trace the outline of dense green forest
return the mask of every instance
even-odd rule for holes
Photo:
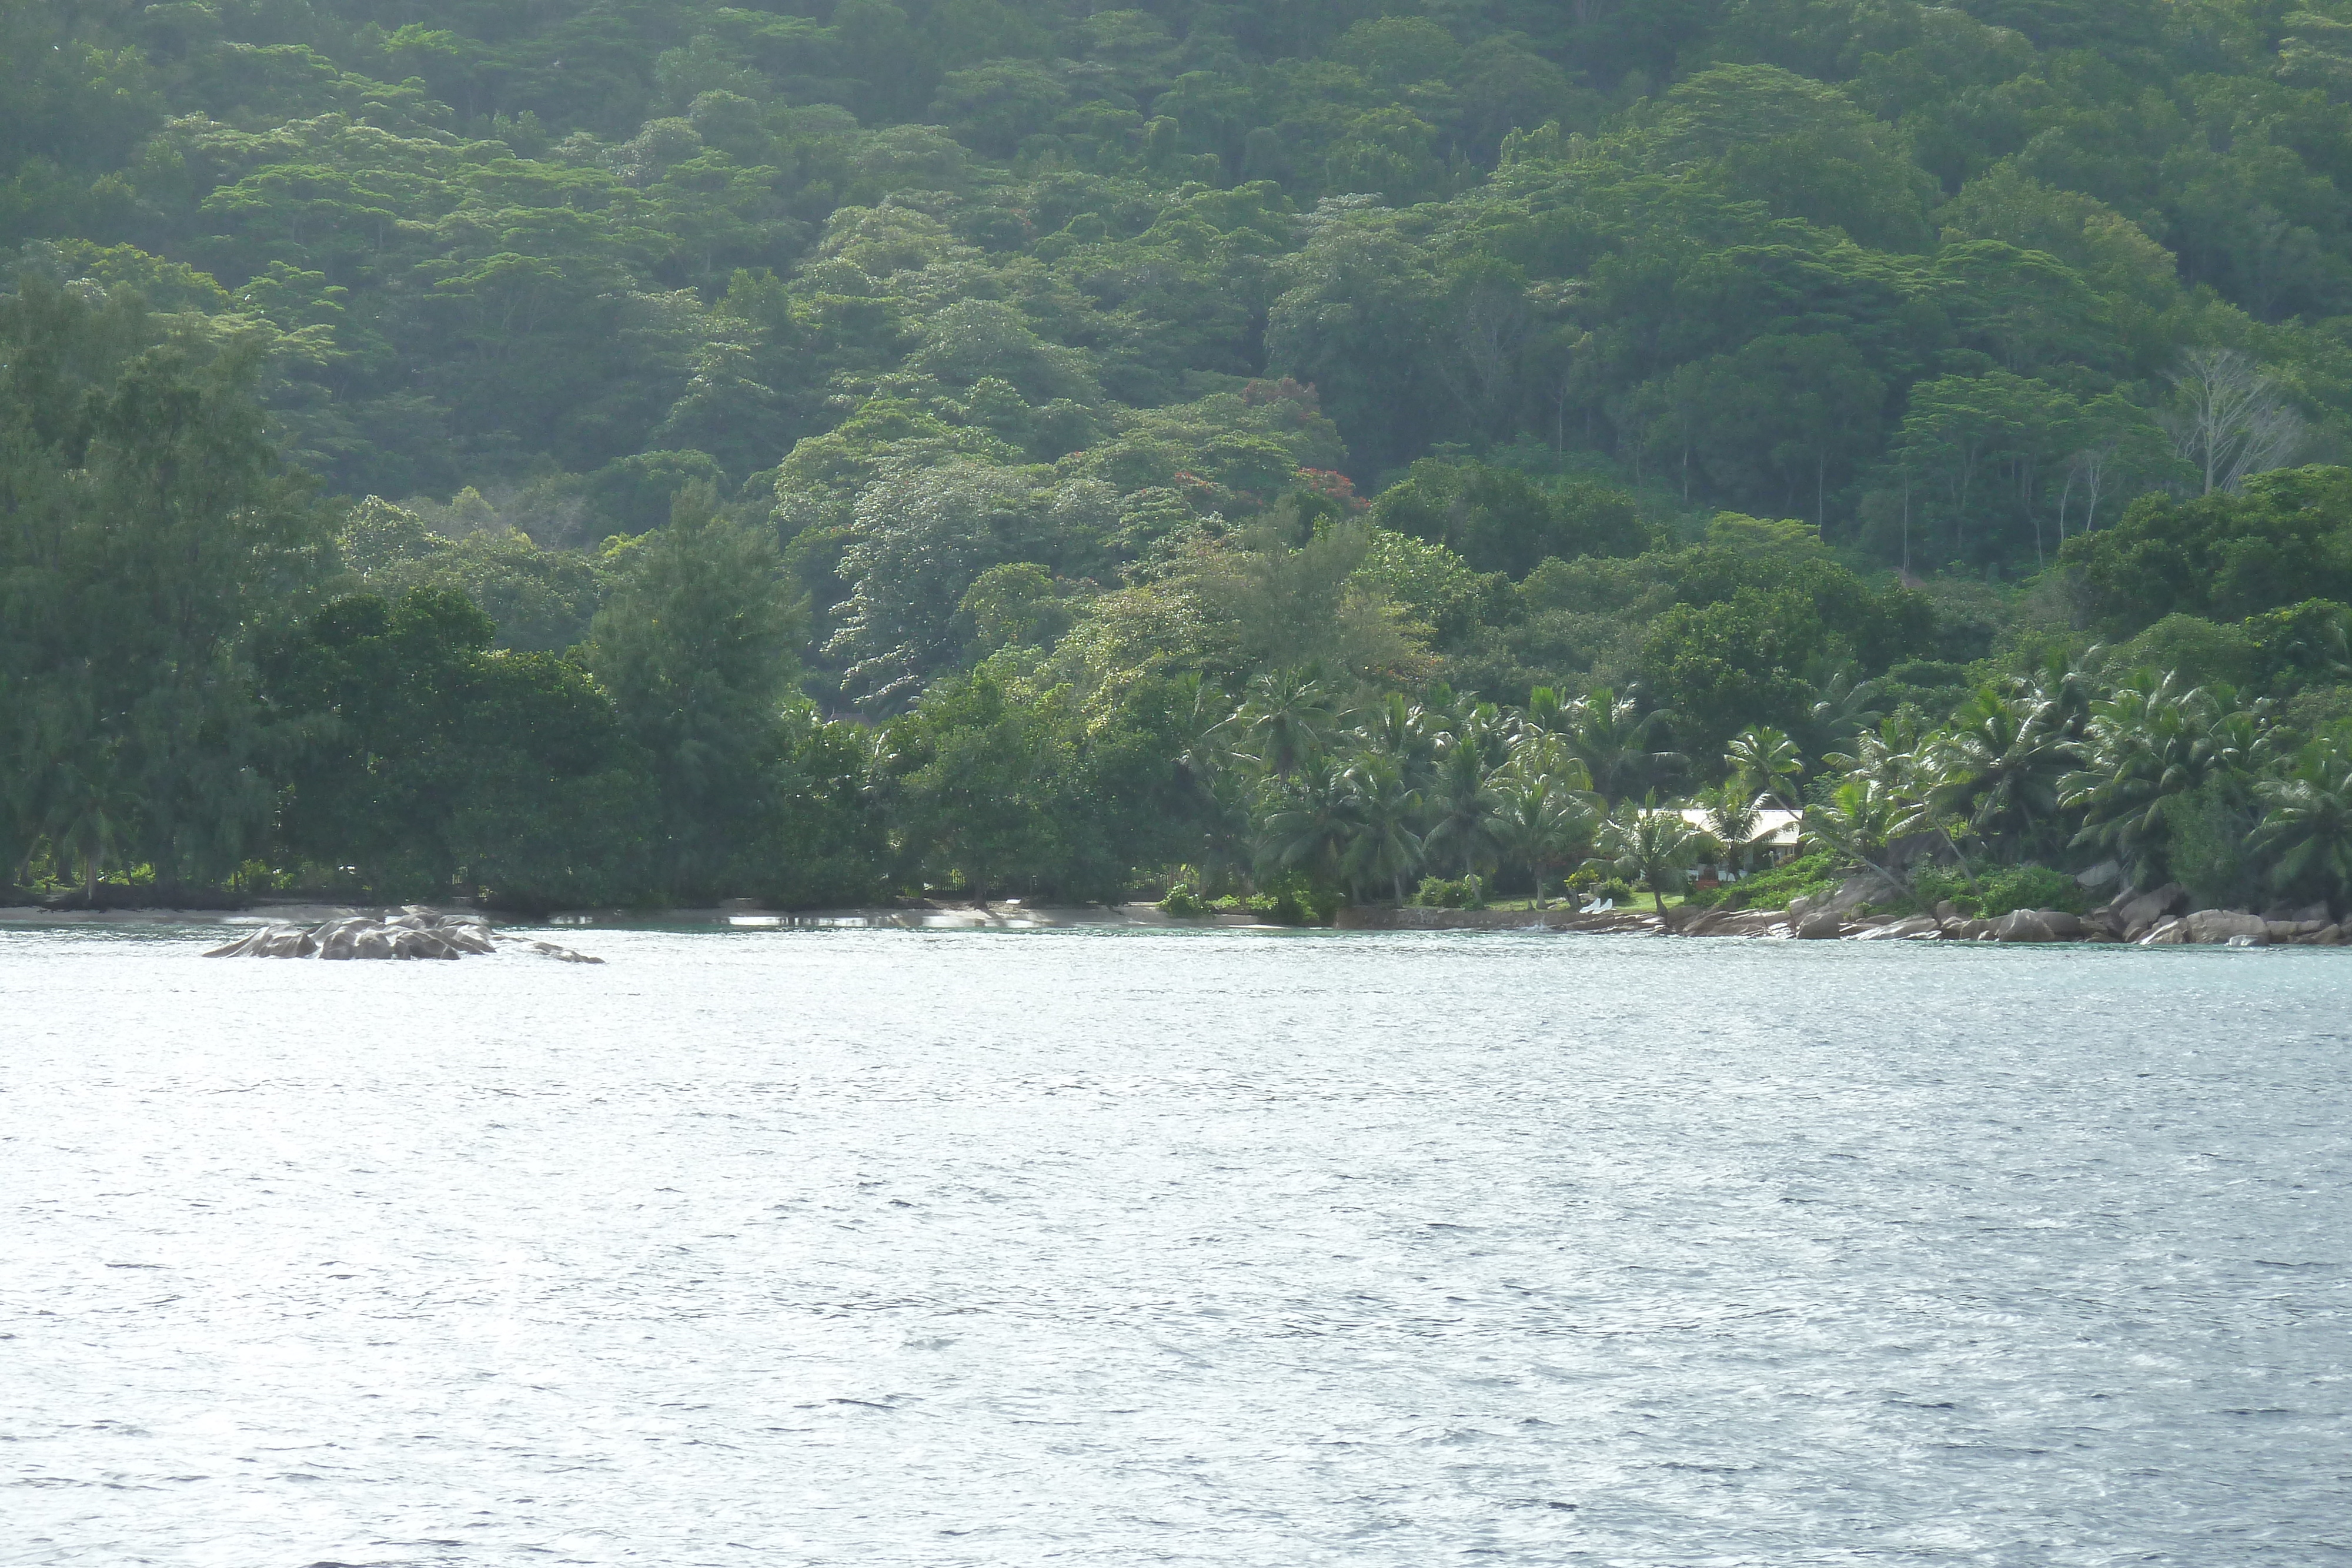
[[[103,876],[183,895],[299,885],[407,897],[462,891],[522,907],[752,895],[800,905],[932,892],[1108,898],[1171,883],[1307,911],[1480,873],[1528,890],[1572,872],[1662,886],[1696,855],[1645,802],[1704,799],[1731,844],[1758,798],[1805,807],[1814,841],[1852,862],[1929,835],[1979,865],[2121,861],[2216,901],[2343,896],[2352,877],[2351,658],[2352,169],[2352,5],[2343,0],[1355,0],[1098,9],[1076,0],[18,0],[0,16],[0,881],[93,894]]]

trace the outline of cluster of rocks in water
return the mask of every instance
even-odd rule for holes
[[[2017,910],[1995,918],[1969,918],[1947,902],[1929,914],[1882,915],[1866,913],[1871,903],[1887,893],[1877,878],[1853,877],[1834,892],[1816,899],[1796,898],[1785,911],[1702,911],[1673,925],[1680,935],[1780,936],[1802,939],[1962,940],[2032,943],[2080,942],[2142,945],[2344,946],[2347,936],[2325,904],[2255,913],[2216,909],[2189,910],[2190,894],[2176,883],[2140,893],[2127,888],[2084,915],[2053,909]]]
[[[238,956],[326,959],[452,959],[511,950],[533,953],[568,962],[600,964],[602,960],[536,938],[494,930],[485,916],[469,912],[440,912],[409,905],[394,912],[342,915],[314,925],[273,924],[204,954],[209,957]]]

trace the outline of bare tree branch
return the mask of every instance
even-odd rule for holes
[[[2178,407],[2162,420],[2178,453],[2201,474],[2204,494],[2234,492],[2245,478],[2285,465],[2302,447],[2307,432],[2304,419],[2283,396],[2276,382],[2239,350],[2190,350],[2171,378],[2180,396]]]

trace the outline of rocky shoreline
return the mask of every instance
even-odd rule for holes
[[[1947,904],[1935,913],[1898,915],[1870,913],[1869,904],[1886,891],[1875,878],[1855,877],[1822,898],[1796,900],[1786,909],[1738,910],[1674,908],[1663,916],[1636,908],[1586,914],[1570,909],[1460,910],[1370,905],[1339,910],[1333,926],[1341,931],[1506,931],[1758,938],[2238,946],[2352,946],[2352,934],[2322,905],[2266,912],[2189,908],[2189,895],[2179,886],[2120,894],[2092,911],[2019,910],[1994,919],[1970,918]],[[257,914],[275,918],[217,949],[215,956],[446,958],[481,953],[477,933],[496,950],[525,951],[584,962],[597,962],[538,938],[494,927],[479,911],[415,906],[380,911],[310,904],[236,913],[205,910],[70,911],[0,908],[0,924],[195,923],[252,928]],[[604,910],[555,915],[548,924],[560,926],[709,925],[737,929],[884,929],[1012,932],[1076,928],[1286,930],[1242,913],[1176,917],[1148,904],[1055,906],[1006,900],[986,908],[945,905],[778,912],[743,902],[709,909],[651,911]]]
[[[2177,883],[2145,892],[2126,890],[2084,915],[2058,910],[2018,910],[1991,919],[1968,917],[1948,903],[1929,914],[1897,915],[1867,913],[1874,897],[1885,897],[1886,887],[1874,877],[1855,877],[1830,894],[1771,910],[1671,909],[1663,915],[1634,910],[1582,915],[1566,912],[1370,908],[1342,910],[1338,927],[1357,930],[1528,930],[1812,940],[1927,940],[2256,946],[2347,945],[2347,932],[2324,904],[2267,912],[2189,908],[2190,895]]]

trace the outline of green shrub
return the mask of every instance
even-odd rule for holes
[[[1613,900],[1620,907],[1628,904],[1635,897],[1635,890],[1622,878],[1609,876],[1588,867],[1568,876],[1563,883],[1564,891],[1570,899],[1580,903],[1600,900]]]
[[[1433,876],[1423,879],[1412,899],[1414,904],[1426,907],[1476,910],[1487,907],[1483,889],[1483,880],[1473,873],[1458,880],[1449,880]]]
[[[1213,913],[1212,906],[1199,897],[1188,883],[1180,882],[1171,885],[1157,906],[1163,913],[1176,917],[1195,918],[1205,916]]]
[[[2069,873],[2035,864],[1991,869],[1980,874],[1974,887],[1958,869],[1930,865],[1913,873],[1911,880],[1912,903],[1919,912],[1932,911],[1938,904],[1948,901],[1965,916],[1995,919],[2019,909],[2054,909],[2081,914],[2090,904],[2081,884]]]
[[[1627,904],[1636,895],[1633,887],[1622,878],[1611,876],[1589,866],[1564,878],[1563,888],[1568,896],[1580,901],[1612,900],[1621,905]]]
[[[1819,851],[1769,870],[1757,873],[1722,890],[1719,904],[1726,909],[1780,908],[1800,896],[1811,897],[1835,888],[1843,881],[1848,870],[1847,863],[1832,851]]]
[[[1339,915],[1339,908],[1345,899],[1339,892],[1294,873],[1258,892],[1258,899],[1266,900],[1260,915],[1272,926],[1328,926]]]
[[[1294,926],[1330,925],[1343,899],[1336,891],[1316,887],[1308,879],[1293,874],[1255,891],[1228,893],[1213,900],[1202,899],[1189,882],[1176,882],[1157,905],[1164,914],[1185,918],[1198,918],[1214,915],[1243,915],[1267,924]]]
[[[1319,888],[1302,878],[1293,878],[1275,886],[1271,904],[1264,913],[1270,924],[1296,926],[1320,926],[1332,925],[1341,902],[1340,895],[1333,890]]]
[[[2044,866],[2031,864],[2000,870],[1982,877],[1984,917],[1996,918],[2017,909],[2050,909],[2082,914],[2090,906],[2082,885],[2071,874]]]
[[[2190,614],[2176,613],[2160,619],[2115,652],[2116,666],[2124,670],[2143,667],[2177,672],[2187,685],[2206,685],[2221,681],[2241,688],[2253,684],[2261,653],[2252,635],[2241,626],[2220,624]]]

